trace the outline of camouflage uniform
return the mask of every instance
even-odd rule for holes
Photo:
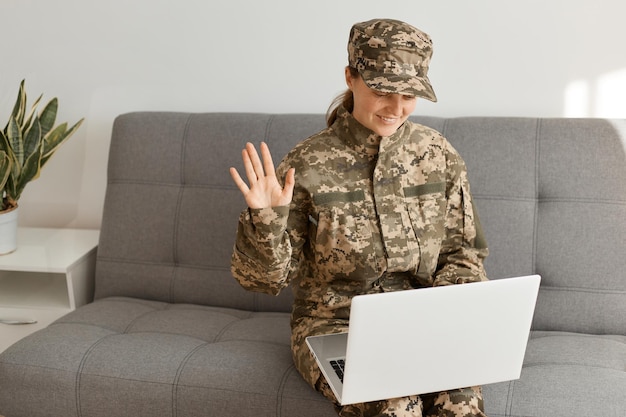
[[[292,318],[292,350],[296,367],[309,384],[336,402],[305,342],[306,336],[347,331],[351,299],[353,295],[486,280],[482,262],[488,251],[472,200],[464,162],[445,138],[435,130],[407,121],[390,137],[381,137],[364,127],[344,109],[340,107],[337,120],[332,126],[298,144],[284,159],[276,170],[281,179],[290,167],[295,167],[296,179],[293,200],[289,206],[261,209],[247,209],[242,212],[232,259],[232,273],[245,289],[275,294],[291,283],[295,297]],[[450,416],[483,415],[469,410],[483,408],[480,387],[446,393],[337,407],[341,416],[369,415],[422,415],[421,408],[448,410]]]

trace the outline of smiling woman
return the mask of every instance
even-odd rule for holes
[[[416,106],[417,98],[413,95],[380,92],[367,86],[360,75],[352,76],[350,69],[346,67],[346,82],[350,91],[353,93],[355,102],[353,116],[364,126],[381,136],[390,136],[403,124],[412,113]]]
[[[308,383],[334,403],[339,415],[415,417],[455,411],[455,415],[484,416],[481,386],[423,395],[395,392],[392,398],[345,405],[335,396],[305,342],[309,336],[347,331],[352,298],[358,295],[487,280],[482,261],[488,252],[469,190],[469,184],[463,159],[438,131],[408,120],[419,97],[436,102],[436,97],[427,75],[433,44],[427,34],[406,23],[390,19],[375,19],[352,25],[348,43],[348,64],[344,72],[348,90],[331,105],[326,128],[296,145],[275,170],[268,144],[261,143],[260,155],[251,143],[247,143],[242,155],[247,184],[234,167],[229,171],[249,207],[241,213],[231,269],[238,282],[248,290],[277,294],[292,281],[297,282],[292,319],[292,349],[296,368]]]

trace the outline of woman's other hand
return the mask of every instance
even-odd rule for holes
[[[245,172],[248,179],[248,184],[242,179],[237,170],[233,167],[230,168],[230,173],[235,183],[242,193],[248,206],[254,209],[273,207],[288,205],[292,199],[295,180],[295,168],[290,168],[286,174],[284,188],[280,184],[276,176],[275,169],[269,148],[266,143],[262,142],[260,146],[261,158],[253,144],[247,143],[245,148],[242,151],[242,156]]]

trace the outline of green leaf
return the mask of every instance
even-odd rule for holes
[[[9,155],[4,151],[0,151],[0,200],[2,199],[3,195],[4,188],[11,172],[11,159]]]
[[[42,168],[48,160],[69,137],[74,134],[76,130],[81,126],[85,118],[81,119],[68,130],[66,130],[67,126],[67,122],[60,125],[47,135],[44,139],[44,144],[41,164]]]
[[[24,153],[22,132],[19,126],[19,124],[15,117],[11,117],[8,127],[7,136],[9,144],[13,151],[14,157],[19,165],[22,166],[24,162]]]
[[[25,131],[23,146],[24,158],[27,159],[36,149],[41,147],[42,132],[42,128],[38,117],[36,115],[35,118],[26,132]]]
[[[8,157],[10,162],[9,164],[10,172],[7,180],[4,186],[4,191],[6,191],[8,199],[15,193],[16,184],[15,179],[19,177],[21,170],[21,166],[18,165],[12,148],[11,147],[8,139],[4,132],[0,131],[0,151],[5,153]],[[5,200],[2,201],[6,202]]]
[[[55,152],[58,147],[62,142],[66,136],[67,128],[67,123],[65,122],[57,126],[43,138],[44,144],[44,148],[43,155]]]
[[[0,150],[4,151],[7,153],[11,152],[12,153],[9,143],[4,131],[0,131]]]
[[[24,120],[21,124],[20,126],[23,131],[27,128],[32,124],[33,117],[35,117],[37,107],[43,95],[40,95],[32,106],[28,116],[26,116]]]
[[[16,189],[17,179],[19,178],[21,171],[21,164],[19,164],[16,156],[8,137],[3,133],[5,132],[0,132],[0,147],[9,157],[11,161],[11,172],[5,186],[5,191],[10,195],[14,195]]]
[[[58,98],[53,98],[44,108],[40,113],[39,118],[41,125],[41,136],[44,137],[48,134],[53,127],[56,120],[57,113],[58,107]]]
[[[5,197],[5,186],[10,176],[11,170],[11,159],[9,155],[4,151],[0,150],[0,211],[6,210],[9,207],[8,198]]]
[[[41,166],[40,163],[42,148],[40,145],[26,160],[22,169],[22,171],[18,181],[14,193],[10,196],[16,201],[18,201],[24,188],[29,182],[38,178],[40,174],[40,170]]]
[[[20,85],[16,102],[12,111],[11,116],[21,125],[24,117],[26,106],[26,101],[27,99],[24,84],[25,86],[25,80],[22,80]],[[9,128],[7,127],[5,131]]]

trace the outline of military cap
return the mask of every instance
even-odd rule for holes
[[[422,97],[433,102],[437,101],[436,97],[427,75],[432,52],[432,41],[429,35],[410,25],[401,21],[390,19],[375,19],[354,24],[351,29],[348,45],[348,57],[349,65],[358,71],[367,85],[377,91]]]

